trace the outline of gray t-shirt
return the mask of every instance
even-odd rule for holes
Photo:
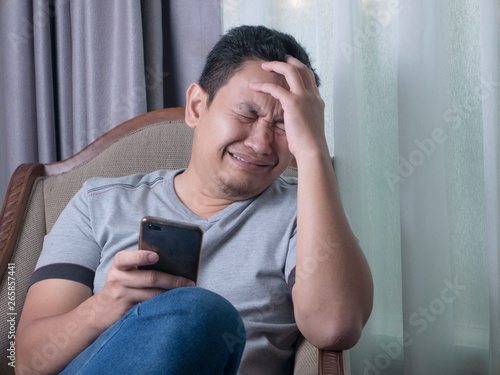
[[[243,356],[239,374],[289,374],[293,366],[294,345],[298,334],[290,292],[293,283],[296,252],[297,182],[295,178],[279,178],[265,191],[256,197],[235,203],[209,218],[199,217],[185,207],[174,192],[173,177],[183,171],[157,171],[147,175],[134,175],[115,179],[105,178],[95,178],[87,181],[61,214],[53,229],[45,238],[43,249],[30,283],[49,278],[64,278],[78,281],[90,286],[96,294],[102,289],[114,256],[120,250],[138,248],[139,224],[144,215],[192,223],[203,227],[204,233],[198,282],[198,286],[214,291],[229,300],[241,314],[247,333],[247,342]]]

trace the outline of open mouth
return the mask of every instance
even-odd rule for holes
[[[238,156],[234,154],[230,154],[232,157],[238,160],[248,163],[250,163],[249,161],[245,160],[245,159]]]
[[[261,164],[261,163],[253,161],[247,160],[244,158],[233,153],[229,152],[228,152],[231,157],[239,162],[248,164],[250,166],[254,166],[264,168],[262,167],[267,167],[271,164],[267,163]]]

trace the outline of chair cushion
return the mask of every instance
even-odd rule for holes
[[[300,336],[297,342],[296,347],[294,366],[294,375],[316,375],[318,372],[318,349],[311,344],[307,341],[301,336]]]
[[[91,160],[65,174],[48,177],[46,181],[44,193],[45,197],[47,232],[51,230],[60,213],[86,180],[92,177],[117,177],[139,173],[148,173],[161,169],[176,169],[188,167],[192,145],[192,129],[185,125],[184,121],[174,121],[155,124],[138,130],[120,139],[105,149]]]

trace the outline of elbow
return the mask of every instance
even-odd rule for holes
[[[304,330],[303,335],[311,344],[319,349],[337,351],[348,350],[355,346],[361,337],[362,329],[362,325],[352,325],[344,324],[344,325],[328,327],[324,326],[314,332]]]
[[[365,314],[364,309],[356,308],[358,309],[345,309],[340,312],[332,313],[331,311],[313,312],[309,311],[305,315],[303,310],[301,315],[297,309],[295,315],[298,328],[304,337],[314,346],[323,350],[341,351],[350,349],[356,345],[361,337],[363,328],[369,318],[369,313]]]
[[[346,350],[350,349],[356,345],[360,338],[362,333],[362,329],[359,325],[359,327],[342,327],[341,329],[333,330],[328,335],[323,342],[318,343],[318,348],[325,350],[332,350],[337,351]]]
[[[371,307],[367,313],[361,309],[352,311],[346,314],[343,314],[341,318],[332,318],[328,319],[325,317],[316,328],[317,334],[309,341],[319,349],[337,351],[348,350],[355,346],[361,338],[363,328],[365,325],[370,315]]]

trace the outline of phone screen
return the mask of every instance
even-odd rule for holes
[[[198,226],[191,224],[151,217],[144,217],[141,222],[139,245],[139,249],[155,251],[159,254],[159,261],[153,265],[140,267],[142,269],[152,269],[187,278],[196,282],[198,273],[203,233],[202,229]]]

